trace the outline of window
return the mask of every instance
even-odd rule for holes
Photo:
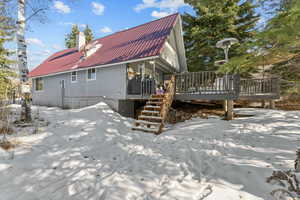
[[[44,86],[43,88],[44,83],[42,79],[43,78],[37,78],[36,77],[35,82],[36,91],[43,91],[43,90]]]
[[[75,71],[73,72],[71,72],[71,81],[72,83],[77,82],[77,72]]]
[[[87,74],[87,80],[96,80],[96,69],[94,68],[90,68],[92,69],[88,69]]]
[[[169,64],[177,69],[179,69],[179,62],[177,53],[174,49],[169,43],[170,42],[166,42],[165,47],[165,49],[162,55],[162,56]]]

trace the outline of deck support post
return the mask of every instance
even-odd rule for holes
[[[269,108],[271,109],[275,109],[275,101],[274,100],[270,100],[269,103]]]
[[[227,104],[228,100],[224,100],[223,104],[223,108],[225,113],[225,116],[228,110]]]
[[[261,106],[262,108],[266,108],[266,101],[265,100],[261,100]]]
[[[227,109],[226,116],[226,120],[233,120],[233,110],[234,104],[233,100],[227,100]]]

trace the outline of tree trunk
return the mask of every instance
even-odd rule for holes
[[[25,18],[25,0],[18,0],[18,7],[17,36],[17,44],[18,62],[18,66],[21,84],[24,85],[28,80],[28,76],[27,57],[26,47],[25,34],[26,19]],[[30,95],[28,94],[24,94],[24,90],[23,92],[21,88],[22,101],[21,118],[22,121],[31,121],[31,116],[30,99]]]

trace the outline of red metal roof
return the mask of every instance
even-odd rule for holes
[[[159,55],[165,41],[175,24],[177,18],[179,14],[174,14],[130,29],[119,32],[113,34],[96,40],[99,43],[103,45],[97,52],[85,59],[80,59],[83,57],[83,53],[75,48],[68,49],[55,53],[34,69],[29,73],[29,77],[43,76],[45,75],[68,71],[75,69],[97,66],[123,62],[138,59],[155,56]]]

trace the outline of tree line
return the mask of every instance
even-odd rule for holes
[[[261,66],[268,65],[274,65],[270,71],[271,73],[283,76],[287,79],[300,79],[300,67],[289,67],[284,64],[296,59],[300,57],[300,46],[299,42],[300,32],[300,0],[260,0],[256,1],[252,0],[217,0],[213,1],[209,0],[185,0],[189,5],[193,7],[194,13],[192,14],[184,13],[183,18],[184,36],[188,66],[190,71],[213,70],[219,70],[222,72],[239,73],[244,76],[248,76],[259,71]],[[230,58],[230,62],[220,67],[215,65],[215,61],[224,58],[223,51],[215,47],[217,41],[229,37],[233,37],[238,39],[239,43],[233,46],[229,52]]]

